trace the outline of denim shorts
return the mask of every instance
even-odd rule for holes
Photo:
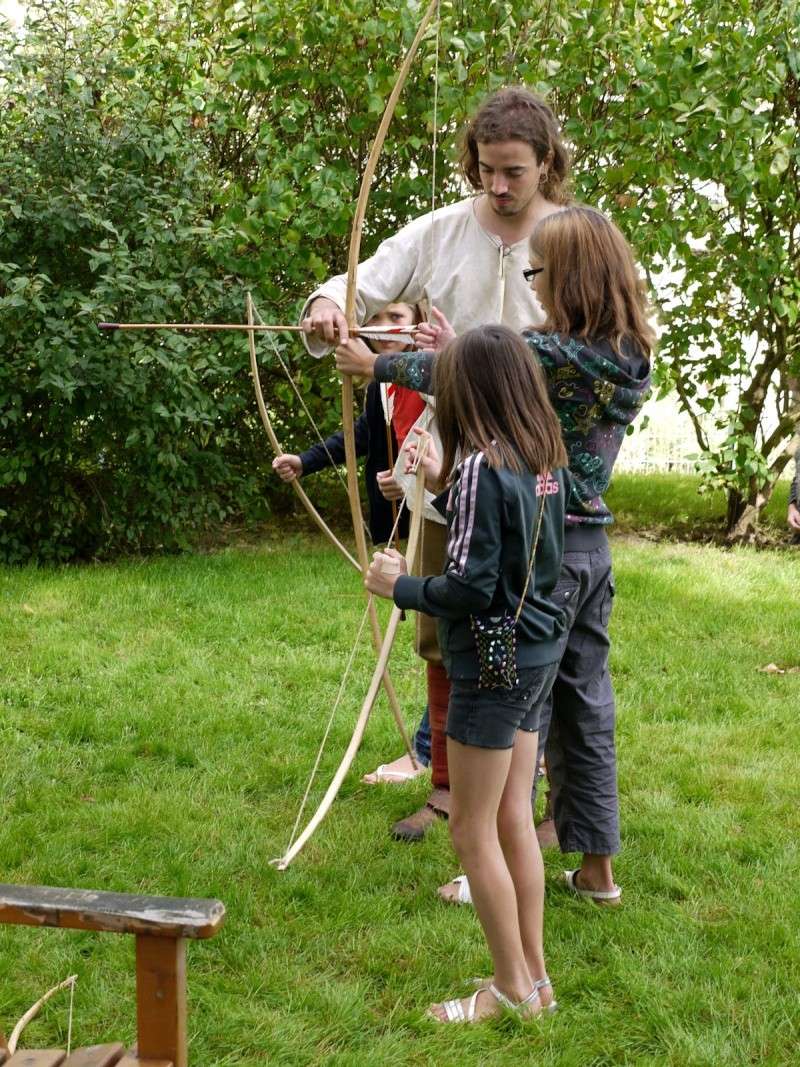
[[[539,728],[541,709],[549,694],[558,669],[558,662],[519,670],[519,684],[514,689],[480,689],[476,680],[462,679],[452,681],[445,734],[464,745],[494,749],[505,749],[513,747],[517,730],[536,732]]]

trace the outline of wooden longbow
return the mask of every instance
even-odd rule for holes
[[[382,638],[374,602],[369,598],[368,609],[373,639],[378,656],[371,682],[345,753],[321,802],[302,832],[282,857],[271,862],[280,870],[285,870],[319,826],[333,803],[358,751],[389,657],[402,612],[394,607],[385,634]],[[355,314],[357,273],[366,208],[377,164],[396,105],[423,37],[438,8],[440,0],[431,0],[401,65],[372,146],[362,179],[352,225],[348,261],[345,315],[349,326],[357,326]],[[347,471],[348,494],[358,558],[363,572],[368,568],[368,557],[358,483],[354,429],[352,377],[344,374],[342,382],[342,413]],[[410,568],[416,552],[424,507],[424,476],[420,465],[417,472],[417,489],[413,519],[408,541],[407,558]],[[392,699],[390,682],[386,690],[398,725],[404,733],[405,727],[398,705]],[[408,744],[414,767],[416,762]]]
[[[398,625],[403,613],[396,605],[392,610],[369,686],[361,707],[349,744],[321,802],[303,830],[291,844],[283,856],[270,862],[279,870],[285,870],[305,845],[325,817],[333,803],[358,751],[387,666]],[[424,472],[420,457],[418,464],[414,511],[407,544],[406,560],[410,572],[417,550],[423,517],[425,498]]]
[[[250,293],[248,291],[246,301],[247,322],[249,327],[248,337],[251,371],[258,408],[264,429],[276,456],[284,452],[271,422],[260,381],[255,342],[255,334],[254,307]],[[339,540],[321,516],[300,484],[298,478],[294,478],[290,483],[307,512],[318,527],[351,565],[361,573],[362,568],[359,563]]]

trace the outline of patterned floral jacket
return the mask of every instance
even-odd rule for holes
[[[548,380],[550,398],[559,417],[567,450],[572,484],[566,510],[566,527],[604,526],[613,523],[613,516],[602,497],[608,486],[615,461],[628,428],[637,416],[650,393],[650,368],[648,359],[632,346],[623,348],[623,357],[617,355],[606,340],[590,342],[557,334],[526,331],[522,336],[537,356]],[[432,351],[378,356],[374,371],[377,380],[394,382],[427,394],[436,388],[431,379],[436,356]]]

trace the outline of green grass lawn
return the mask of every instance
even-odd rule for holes
[[[696,475],[656,472],[645,474],[621,472],[616,474],[605,498],[614,513],[618,531],[655,536],[661,539],[725,543],[726,496],[721,490],[700,493],[701,479]],[[760,516],[759,537],[771,547],[789,546],[791,540],[786,521],[790,481],[782,478]],[[349,532],[349,513],[339,483],[328,472],[307,485],[315,501],[345,535]],[[300,510],[300,523],[308,530],[314,529]],[[280,518],[282,523],[293,521],[285,515]]]
[[[762,675],[758,666],[800,664],[800,555],[617,539],[613,666],[619,699],[619,749],[624,848],[616,869],[625,905],[604,911],[571,899],[558,887],[562,858],[547,852],[546,948],[562,1011],[542,1023],[440,1028],[422,1019],[428,1001],[465,992],[469,976],[487,973],[488,957],[473,913],[438,903],[434,888],[456,871],[444,824],[419,846],[394,843],[387,827],[422,801],[426,785],[365,787],[358,776],[399,752],[393,723],[382,696],[356,764],[325,824],[289,870],[279,874],[268,862],[284,849],[363,606],[358,581],[321,543],[296,536],[203,556],[48,570],[0,571],[0,753],[0,880],[222,898],[230,916],[218,939],[189,947],[191,1060],[194,1065],[422,1065],[456,1067],[467,1064],[666,1065],[797,1064],[800,927],[798,790],[800,675]],[[4,926],[0,931],[0,1030],[6,1030],[51,984],[76,971],[75,1041],[134,1039],[133,945],[129,938]],[[366,640],[323,759],[317,799],[343,750],[372,666]],[[404,625],[393,660],[393,673],[411,722],[424,700],[423,675],[410,650],[410,624]],[[25,1033],[25,1048],[65,1042],[66,999],[51,1003]]]
[[[606,498],[615,515],[619,530],[636,532],[649,531],[662,537],[723,540],[727,498],[722,491],[698,493],[701,482],[700,476],[654,472],[646,475],[627,473],[616,473]],[[760,516],[759,535],[771,544],[788,544],[790,539],[786,521],[790,481],[782,479]]]

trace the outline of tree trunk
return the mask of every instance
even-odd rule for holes
[[[741,517],[745,507],[745,502],[742,493],[737,489],[728,489],[727,496],[726,535],[730,537],[733,530]]]
[[[759,486],[752,479],[746,496],[737,490],[728,490],[726,538],[729,543],[753,543],[756,539],[761,511],[770,499],[776,483],[777,476],[771,481]]]
[[[740,498],[740,505],[738,517],[731,527],[729,524],[726,540],[733,544],[754,543],[756,536],[761,505],[757,503],[753,504],[745,502]]]

